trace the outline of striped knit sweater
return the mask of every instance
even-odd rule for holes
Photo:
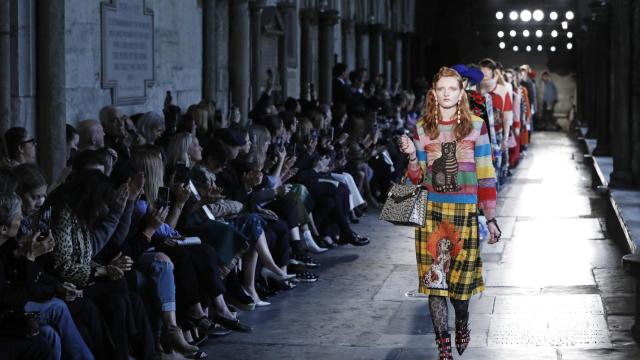
[[[495,216],[496,198],[496,181],[495,172],[492,162],[492,151],[485,122],[477,116],[472,116],[473,130],[464,139],[456,142],[453,131],[457,121],[442,122],[439,126],[440,136],[432,141],[423,129],[423,119],[418,122],[413,136],[417,151],[417,156],[420,166],[415,169],[408,169],[407,178],[414,184],[422,183],[429,191],[428,199],[434,202],[479,204],[489,218]]]

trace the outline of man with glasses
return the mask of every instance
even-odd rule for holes
[[[29,135],[26,129],[22,127],[15,127],[6,131],[4,135],[7,149],[8,163],[10,167],[26,163],[35,163],[37,154],[37,141]]]

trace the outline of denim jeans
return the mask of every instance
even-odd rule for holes
[[[162,313],[163,312],[176,311],[175,284],[173,269],[173,263],[164,261],[156,260],[155,256],[157,252],[150,251],[142,254],[136,261],[136,269],[151,280],[154,286],[155,294],[160,303]],[[144,277],[138,277],[138,287],[145,288],[146,283]]]
[[[93,355],[86,345],[77,328],[64,301],[57,298],[44,302],[27,302],[24,307],[26,312],[39,312],[39,319],[42,334],[49,342],[53,349],[56,359],[94,359]]]

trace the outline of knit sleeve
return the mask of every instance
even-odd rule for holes
[[[480,206],[487,217],[491,218],[495,216],[496,200],[497,196],[496,189],[496,179],[495,170],[492,163],[491,146],[486,125],[483,121],[479,137],[475,142],[474,154],[476,169],[476,174],[478,181],[478,198]]]
[[[414,129],[413,138],[414,143],[416,150],[416,155],[418,162],[419,166],[413,169],[410,167],[407,169],[406,176],[409,181],[414,184],[420,184],[423,180],[424,175],[426,174],[427,164],[427,156],[422,138],[418,130],[422,125],[421,121],[416,124],[416,129]]]

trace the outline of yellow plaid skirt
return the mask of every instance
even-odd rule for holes
[[[477,204],[440,203],[428,201],[427,205],[425,227],[416,229],[415,236],[416,254],[419,277],[419,292],[428,295],[444,296],[459,300],[468,300],[471,296],[484,290],[484,285],[482,275],[482,262],[480,257],[477,212]]]

